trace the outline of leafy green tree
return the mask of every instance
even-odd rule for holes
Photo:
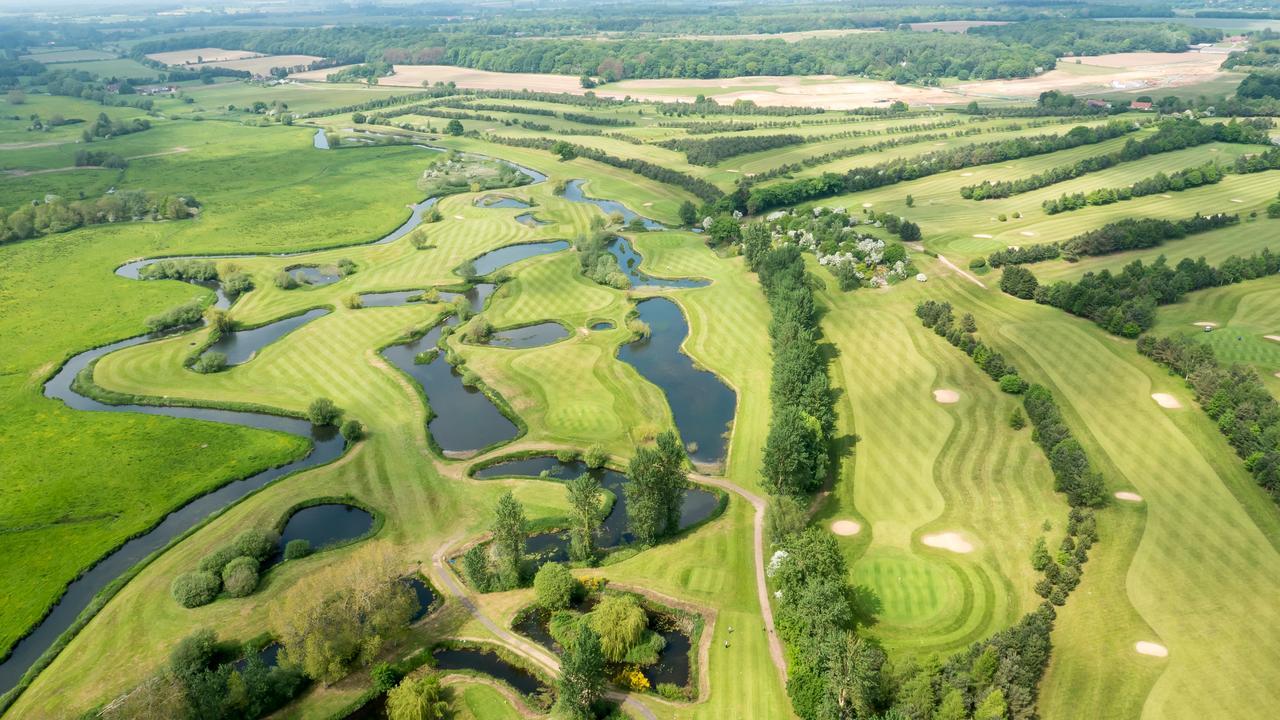
[[[685,226],[693,226],[698,220],[698,214],[696,206],[690,201],[686,200],[680,206],[678,212],[681,223]]]
[[[548,611],[565,609],[569,607],[579,586],[578,581],[564,565],[552,562],[544,564],[538,571],[534,580],[535,599],[538,605]]]
[[[772,494],[781,494],[801,496],[820,487],[826,470],[826,446],[821,425],[816,419],[794,406],[780,407],[773,419],[766,441],[762,469],[764,487]]]
[[[605,660],[600,637],[587,623],[579,623],[571,642],[566,645],[562,659],[555,716],[572,720],[588,720],[594,717],[592,706],[603,696],[605,680]]]
[[[464,130],[462,123],[457,119],[452,119],[446,124],[445,133],[452,136],[459,136],[463,134]]]
[[[319,426],[334,425],[343,413],[331,399],[324,397],[323,396],[312,401],[307,410],[307,416],[313,425]]]
[[[1026,421],[1020,407],[1015,407],[1012,411],[1009,418],[1009,425],[1014,430],[1019,430],[1025,427]]]
[[[829,636],[823,647],[827,668],[827,693],[825,705],[833,711],[832,717],[847,718],[868,718],[874,716],[884,700],[881,671],[886,659],[884,651],[870,641],[860,638],[850,630],[833,637]]]
[[[375,665],[370,672],[370,678],[373,684],[373,689],[380,694],[388,692],[404,679],[403,674],[392,664],[386,662],[382,662]]]
[[[229,596],[235,598],[244,597],[250,594],[256,589],[259,579],[258,562],[255,558],[242,556],[228,563],[222,572],[222,581],[224,589]]]
[[[1047,545],[1044,537],[1038,537],[1033,547],[1031,558],[1031,563],[1034,569],[1039,572],[1043,572],[1053,560],[1047,549]]]
[[[674,431],[665,431],[657,437],[655,447],[638,447],[628,467],[628,482],[623,486],[627,501],[628,525],[638,540],[645,544],[652,544],[665,535],[678,530],[680,510],[688,481],[683,466],[686,455]]]
[[[605,596],[587,617],[589,626],[599,637],[601,648],[606,659],[612,662],[620,662],[625,658],[629,650],[642,638],[647,627],[647,615],[636,598],[628,594],[615,594]]]
[[[443,720],[448,716],[449,704],[444,698],[443,691],[437,675],[429,674],[417,679],[406,678],[387,694],[387,712],[389,720]]]
[[[947,686],[940,704],[932,720],[967,720],[967,710],[963,693],[954,687]]]
[[[729,215],[720,215],[713,220],[707,233],[712,245],[721,245],[736,242],[741,238],[740,224]]]
[[[794,497],[787,495],[776,495],[769,498],[768,509],[766,516],[766,533],[770,542],[776,545],[782,543],[787,537],[804,529],[808,519],[806,506]]]
[[[746,226],[743,236],[743,252],[748,268],[753,271],[758,270],[761,262],[772,246],[772,235],[768,226],[764,223],[751,223]]]
[[[1039,284],[1034,274],[1028,269],[1019,265],[1007,265],[1004,270],[1000,283],[1001,290],[1006,293],[1022,299],[1032,299]]]
[[[596,541],[601,524],[601,515],[600,500],[601,487],[598,479],[589,474],[584,474],[567,483],[571,516],[570,537],[570,557],[577,561],[586,561],[595,557]]]
[[[523,508],[510,490],[500,496],[496,505],[491,529],[493,534],[493,551],[498,579],[503,588],[513,588],[519,585],[521,564],[523,560],[526,539],[527,523]]]
[[[998,688],[991,691],[979,704],[975,711],[974,720],[1003,720],[1007,709],[1006,702],[1003,692]]]
[[[348,442],[356,442],[364,438],[365,432],[363,425],[358,421],[354,419],[347,419],[341,426],[340,431],[343,438]]]
[[[551,151],[559,157],[561,161],[569,161],[577,158],[577,152],[573,145],[563,140],[558,140],[552,146]]]

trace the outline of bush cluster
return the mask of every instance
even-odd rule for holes
[[[230,597],[244,597],[252,593],[258,586],[260,564],[269,559],[276,549],[280,537],[275,532],[256,529],[249,529],[239,534],[231,544],[217,549],[202,558],[196,571],[184,573],[176,577],[171,585],[171,594],[183,607],[192,608],[211,603],[223,590]]]

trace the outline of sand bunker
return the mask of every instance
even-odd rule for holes
[[[974,238],[985,239],[991,239],[993,236],[989,234],[974,234],[973,236]]]
[[[953,404],[959,402],[959,393],[953,390],[945,389],[933,390],[933,394],[935,401],[944,404]]]
[[[962,174],[961,172],[961,177],[969,177],[973,176],[974,172],[963,172]]]
[[[1265,335],[1264,338],[1268,340],[1280,342],[1280,335]]]
[[[927,546],[946,550],[957,553],[964,554],[972,552],[973,548],[972,544],[963,538],[959,533],[953,532],[926,535],[921,538],[922,543]]]
[[[1199,321],[1192,324],[1199,327],[1209,327],[1214,328],[1218,327],[1218,323],[1207,321]]]
[[[1115,497],[1120,500],[1130,502],[1142,502],[1143,498],[1136,493],[1124,491],[1114,493]]]
[[[834,534],[842,536],[852,536],[858,534],[861,528],[860,524],[854,521],[848,520],[837,520],[831,524],[831,530]]]
[[[466,218],[462,215],[456,215],[455,214],[454,219],[459,220],[463,220]]]
[[[863,208],[869,208],[873,206],[873,203],[865,202],[861,204]]]
[[[1159,197],[1166,199],[1172,199],[1172,196],[1168,194],[1160,194]]]
[[[1168,657],[1168,651],[1166,647],[1156,643],[1144,641],[1140,641],[1135,644],[1135,650],[1140,654],[1156,657]]]
[[[1230,198],[1230,202],[1235,203],[1241,203],[1245,202],[1241,199],[1236,198],[1232,198],[1231,200]]]
[[[1151,396],[1162,408],[1175,409],[1183,408],[1181,404],[1176,398],[1169,394],[1165,393],[1155,393]]]
[[[1032,231],[1022,231],[1021,230],[1020,235],[1027,237],[1035,237],[1036,233]]]

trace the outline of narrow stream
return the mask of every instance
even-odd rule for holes
[[[238,365],[249,361],[261,350],[296,329],[331,312],[324,308],[316,308],[299,315],[269,323],[256,328],[244,330],[236,330],[224,333],[218,340],[210,345],[206,352],[220,352],[226,354],[228,365]]]
[[[587,196],[583,188],[584,180],[571,180],[565,187],[564,197],[570,201],[593,204],[599,207],[606,215],[617,213],[622,216],[624,223],[629,223],[633,220],[639,218],[646,229],[651,230],[663,230],[667,227],[654,220],[644,217],[633,211],[619,201],[594,198]]]
[[[622,271],[629,279],[632,287],[639,288],[647,287],[664,288],[697,288],[709,285],[709,281],[700,279],[686,278],[657,278],[644,273],[639,269],[642,261],[642,257],[625,237],[615,236],[608,244],[607,249],[615,258]]]

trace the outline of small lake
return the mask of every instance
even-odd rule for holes
[[[429,585],[417,574],[405,578],[401,578],[401,582],[408,586],[413,591],[418,604],[418,609],[411,618],[410,622],[416,622],[427,615],[435,601],[435,594]]]
[[[521,223],[530,227],[541,227],[551,224],[549,222],[537,219],[532,212],[517,215],[515,218],[516,221]]]
[[[496,195],[485,195],[476,199],[474,206],[487,209],[526,209],[532,206],[528,203],[511,197]]]
[[[438,294],[440,301],[445,303],[452,302],[460,297],[466,299],[469,309],[473,314],[482,311],[487,300],[497,288],[496,284],[488,283],[479,283],[463,292],[439,291]]]
[[[263,348],[303,325],[329,313],[327,309],[317,308],[300,315],[280,320],[257,328],[246,330],[238,330],[225,333],[205,351],[226,353],[228,365],[241,364],[250,360]]]
[[[727,441],[725,434],[733,419],[736,407],[736,394],[711,372],[695,367],[691,358],[679,349],[690,331],[679,305],[666,298],[650,298],[637,303],[638,318],[650,326],[651,336],[622,345],[619,349],[619,359],[635,367],[639,373],[664,391],[683,442],[691,445],[690,458],[699,463],[716,463],[725,459]]]
[[[485,253],[472,260],[477,276],[486,276],[506,266],[527,258],[561,251],[570,248],[570,243],[563,240],[517,244],[503,247]]]
[[[538,456],[508,461],[478,470],[473,475],[480,480],[506,477],[540,477],[545,472],[548,479],[567,481],[585,474],[593,475],[605,490],[611,492],[615,498],[609,514],[602,523],[597,542],[599,548],[606,550],[633,542],[634,538],[627,528],[626,498],[624,489],[627,479],[624,474],[607,468],[590,469],[580,459],[566,463],[552,456]],[[714,494],[696,487],[685,489],[680,518],[680,530],[706,520],[718,508],[718,499]],[[538,555],[541,562],[563,562],[568,560],[569,539],[565,532],[545,532],[529,536],[525,548],[530,555]]]
[[[318,129],[313,136],[313,146],[317,149],[327,150],[331,148],[324,130],[322,129]]]
[[[287,267],[285,271],[294,278],[294,280],[303,285],[323,286],[335,283],[343,277],[337,268],[309,266],[304,266]]]
[[[543,322],[494,332],[488,344],[494,346],[515,349],[524,349],[548,345],[570,336],[570,331],[558,322]]]
[[[619,201],[593,198],[587,196],[583,188],[584,180],[572,180],[566,185],[564,196],[569,201],[593,204],[600,208],[607,215],[617,213],[622,216],[624,223],[629,223],[633,220],[639,218],[646,229],[651,230],[662,230],[666,227],[658,222],[644,217],[633,211]]]
[[[437,669],[444,671],[459,670],[467,670],[486,674],[506,682],[522,694],[530,696],[537,694],[546,687],[541,680],[529,672],[502,659],[495,653],[467,648],[463,649],[443,649],[435,651],[433,655]]]
[[[600,322],[594,323],[590,326],[590,330],[595,331],[604,331],[614,329],[615,325],[609,321],[602,321]]]
[[[289,517],[281,534],[279,545],[282,550],[291,540],[307,540],[313,550],[322,550],[328,546],[360,537],[368,533],[374,524],[374,516],[364,509],[341,503],[327,503],[299,509]]]
[[[608,251],[615,257],[622,271],[630,280],[632,287],[685,288],[697,288],[709,285],[709,281],[699,279],[683,278],[659,278],[648,275],[639,270],[643,258],[626,238],[616,235],[607,246]]]
[[[390,346],[381,352],[387,360],[409,375],[422,387],[433,415],[428,424],[428,430],[441,450],[452,452],[472,451],[515,438],[520,431],[479,389],[463,385],[459,374],[450,366],[441,351],[430,363],[419,364],[415,360],[419,354],[436,348],[444,325],[456,325],[456,318],[451,317],[443,324],[437,325],[419,339],[405,343]]]
[[[409,303],[410,299],[422,295],[422,290],[364,293],[359,296],[362,307],[391,307],[404,305]]]

